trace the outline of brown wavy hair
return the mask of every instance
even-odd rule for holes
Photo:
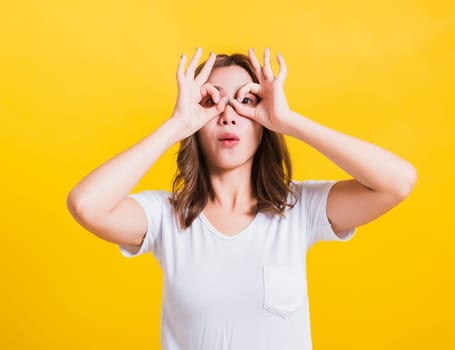
[[[296,196],[290,185],[292,178],[292,168],[289,153],[283,135],[271,131],[264,127],[261,141],[253,159],[251,181],[253,193],[257,200],[256,210],[273,215],[284,216],[284,212],[287,207],[292,208],[295,204]],[[179,223],[183,229],[188,228],[205,207],[209,198],[214,199],[214,193],[210,181],[207,165],[200,148],[196,133],[181,141],[177,157],[177,164],[178,168],[173,182],[172,195],[170,199]],[[254,82],[258,83],[259,81],[247,55],[237,53],[231,55],[221,54],[217,55],[216,60],[212,69],[236,65],[246,70]],[[202,62],[197,68],[195,74],[197,76],[206,62]],[[289,195],[291,195],[291,202],[289,202]]]

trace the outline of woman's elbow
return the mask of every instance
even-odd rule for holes
[[[394,191],[399,200],[403,200],[409,196],[415,186],[417,179],[417,172],[414,166],[408,163],[406,169],[404,169],[400,177],[399,176],[400,180],[397,180],[395,184],[395,189]]]

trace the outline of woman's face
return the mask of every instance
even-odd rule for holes
[[[262,126],[258,123],[250,119],[237,114],[234,108],[227,104],[224,111],[206,124],[199,130],[197,134],[200,146],[210,172],[228,170],[245,166],[251,168],[253,157],[260,143],[262,134]],[[244,85],[253,81],[247,71],[241,67],[235,66],[221,67],[213,69],[207,81],[217,88],[220,94],[220,99],[236,99],[238,90]],[[241,103],[248,104],[254,106],[258,103],[258,99],[255,95],[247,94]],[[209,96],[201,101],[201,105],[209,107],[213,104]]]

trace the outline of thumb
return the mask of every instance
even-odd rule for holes
[[[210,119],[211,119],[215,117],[224,111],[225,107],[226,107],[227,101],[226,99],[220,99],[220,101],[215,105],[209,108],[208,107],[207,114]]]

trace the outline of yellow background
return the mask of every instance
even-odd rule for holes
[[[151,254],[132,259],[123,258],[117,246],[103,241],[80,227],[65,208],[68,191],[88,172],[150,133],[171,114],[176,96],[175,71],[181,52],[191,55],[198,44],[204,49],[204,59],[211,49],[218,53],[246,52],[250,46],[261,52],[266,45],[283,54],[290,69],[285,89],[292,108],[319,122],[384,147],[409,160],[418,169],[418,183],[412,195],[390,213],[358,230],[355,238],[348,243],[320,243],[308,254],[310,303],[314,349],[454,349],[453,330],[455,325],[453,251],[455,236],[449,222],[452,209],[454,144],[451,138],[454,114],[455,8],[454,1],[261,1],[86,1],[16,0],[0,5],[0,108],[2,148],[1,259],[2,275],[0,325],[2,349],[158,349],[161,299],[161,271]],[[314,150],[296,140],[289,140],[297,179],[342,179],[348,176]],[[134,189],[170,189],[177,147],[171,148]]]

